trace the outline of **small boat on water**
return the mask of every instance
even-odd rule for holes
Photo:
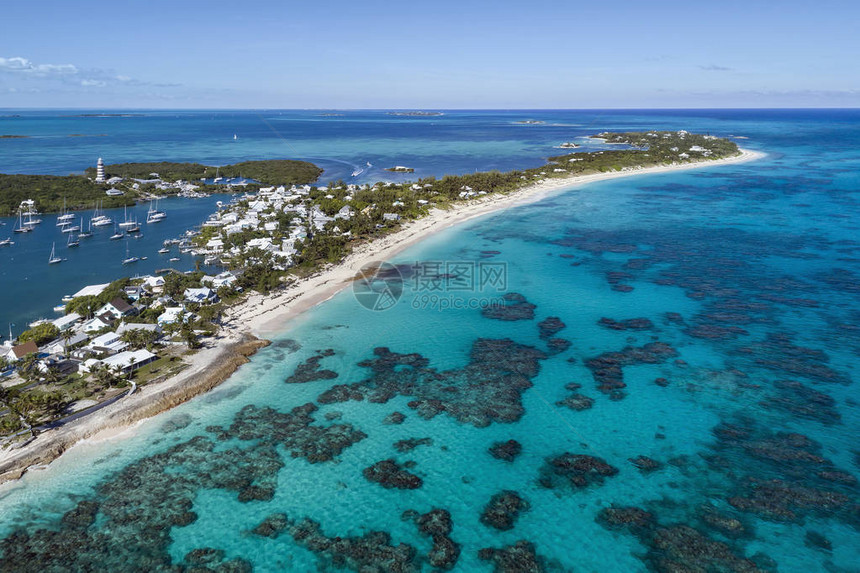
[[[62,226],[75,219],[74,213],[68,213],[66,210],[66,200],[64,197],[63,209],[60,215],[57,217],[56,226]]]
[[[89,226],[87,230],[86,231],[82,231],[78,233],[78,238],[89,238],[93,236],[92,229],[92,219],[90,219]]]
[[[161,221],[166,218],[167,214],[163,211],[158,210],[158,200],[156,197],[155,203],[150,205],[150,209],[147,213],[147,223],[156,223]]]
[[[126,257],[122,262],[123,265],[132,264],[137,262],[141,259],[139,257],[131,256],[129,255],[129,251],[128,242],[127,244],[126,253]]]
[[[65,306],[63,303],[62,305],[58,305],[52,308],[55,313],[64,313],[65,311]]]
[[[0,246],[9,246],[14,245],[14,242],[10,239],[12,238],[5,238],[7,239],[0,240]]]
[[[55,249],[55,243],[52,243],[52,250],[48,260],[49,265],[50,264],[55,264],[60,263],[66,260],[67,259],[61,258],[56,256]]]
[[[78,225],[73,225],[69,224],[61,228],[61,232],[66,233],[72,233],[79,232],[82,228]]]
[[[122,232],[118,231],[118,230],[115,225],[115,232],[110,238],[110,240],[117,240],[121,239],[126,235]]]
[[[16,233],[27,233],[33,231],[33,226],[28,226],[23,224],[22,214],[23,213],[19,212],[19,219],[18,226],[12,230]]]
[[[169,262],[177,262],[181,260],[179,257],[173,257],[169,259],[168,258]]]
[[[24,225],[32,227],[41,223],[43,219],[36,218],[38,219],[33,219],[33,213],[28,211],[27,214],[27,219],[24,223]]]
[[[67,243],[67,248],[71,248],[78,247],[80,243],[78,239],[74,237],[74,235],[70,233],[69,236]]]
[[[165,247],[163,248],[158,250],[158,253],[161,254],[166,254],[170,252],[170,249]]]
[[[102,210],[97,206],[94,214],[92,218],[92,225],[96,227],[107,226],[114,224],[114,221],[108,216],[100,212]]]

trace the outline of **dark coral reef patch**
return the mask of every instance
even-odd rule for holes
[[[324,404],[354,400],[367,400],[374,403],[384,403],[397,395],[406,396],[412,399],[407,405],[425,419],[430,419],[443,412],[461,422],[483,428],[493,422],[516,422],[524,413],[521,398],[522,393],[532,386],[530,379],[538,374],[540,361],[546,358],[546,354],[533,347],[519,344],[509,339],[482,339],[475,340],[470,353],[470,361],[464,368],[442,371],[428,367],[430,361],[418,354],[398,354],[386,348],[375,348],[373,358],[358,364],[371,371],[370,377],[358,383],[334,386],[319,396],[318,401]]]

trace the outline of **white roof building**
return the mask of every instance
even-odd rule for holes
[[[144,349],[139,350],[123,352],[102,360],[102,364],[113,370],[125,371],[139,368],[144,365],[149,363],[156,359],[157,355]]]
[[[53,325],[57,327],[60,331],[64,331],[70,328],[81,319],[81,315],[74,313],[70,313],[66,315],[53,321]]]
[[[89,285],[79,290],[79,291],[72,295],[72,298],[75,298],[83,296],[96,296],[102,293],[109,285],[109,282],[104,284]]]

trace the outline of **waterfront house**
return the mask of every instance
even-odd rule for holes
[[[229,271],[225,271],[215,276],[204,276],[201,280],[201,284],[207,285],[216,290],[224,286],[231,287],[237,282],[237,276],[233,273]]]
[[[70,329],[73,326],[82,318],[80,314],[74,313],[69,313],[69,314],[57,319],[52,322],[54,326],[56,326],[60,332]]]
[[[108,287],[110,283],[103,283],[105,284],[88,285],[84,287],[70,297],[70,299],[85,296],[98,296]]]
[[[158,294],[162,292],[165,282],[164,278],[160,276],[148,276],[144,278],[142,286],[146,289],[154,294]]]
[[[124,294],[130,299],[134,301],[139,300],[141,296],[143,296],[147,294],[143,287],[139,285],[129,285],[124,288]]]

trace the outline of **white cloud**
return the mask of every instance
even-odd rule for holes
[[[718,65],[714,64],[708,65],[699,65],[698,67],[703,70],[708,71],[732,71],[732,68]]]
[[[89,79],[85,79],[80,82],[82,86],[87,87],[104,87],[108,84],[105,81]]]
[[[18,57],[9,57],[11,58],[0,57],[0,72],[24,73],[40,75],[73,75],[78,73],[77,67],[71,64],[36,64],[26,58]]]

